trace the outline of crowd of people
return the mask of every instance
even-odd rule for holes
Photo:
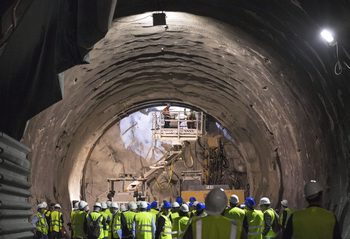
[[[311,181],[305,185],[304,192],[305,198],[309,205],[306,209],[292,211],[288,206],[288,200],[281,200],[282,210],[278,213],[271,206],[271,200],[267,197],[262,197],[259,202],[259,210],[253,197],[247,197],[242,204],[236,194],[228,198],[222,188],[215,188],[208,193],[204,202],[198,202],[195,197],[190,197],[188,203],[178,196],[174,202],[164,201],[159,206],[157,200],[150,203],[144,201],[130,202],[126,205],[111,201],[95,203],[91,212],[86,201],[75,202],[70,215],[71,238],[76,239],[165,239],[224,239],[247,238],[252,239],[275,238],[322,239],[341,238],[340,231],[336,218],[332,212],[322,208],[323,189],[317,181]],[[47,205],[44,201],[37,206],[38,211],[31,221],[36,228],[36,239],[54,239],[62,237],[63,219],[60,204],[52,204],[49,211]]]

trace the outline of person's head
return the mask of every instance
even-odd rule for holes
[[[110,208],[112,203],[112,201],[108,200],[107,202],[106,200],[107,207]]]
[[[85,210],[86,208],[87,206],[88,208],[88,203],[84,201],[80,201],[79,204],[79,210],[84,211],[87,211]]]
[[[108,206],[106,202],[102,202],[101,205],[101,210],[104,211],[108,208]]]
[[[196,201],[196,198],[192,196],[192,197],[189,198],[189,202],[193,203],[194,202]]]
[[[130,203],[129,201],[128,207],[130,211],[135,211],[133,212],[137,211],[137,206],[136,202],[132,201]]]
[[[172,205],[172,212],[179,212],[180,206],[178,202],[173,202]]]
[[[180,206],[179,215],[182,216],[188,216],[189,210],[189,208],[187,204],[183,204]]]
[[[197,215],[198,215],[202,214],[205,208],[205,204],[203,202],[199,202],[196,206],[196,211]]]
[[[260,200],[259,205],[260,203],[260,207],[262,210],[263,211],[268,210],[266,209],[270,208],[271,203],[269,198],[267,197],[262,197]]]
[[[181,206],[183,203],[183,198],[181,196],[177,196],[179,197],[176,197],[176,202]]]
[[[61,205],[59,204],[55,204],[54,206],[54,210],[58,210],[57,211],[61,210]]]
[[[220,188],[214,188],[208,193],[205,199],[205,204],[208,215],[219,215],[223,212],[227,205],[228,201],[227,197],[225,193],[224,189]]]
[[[43,212],[44,214],[45,208],[46,210],[45,204],[40,203],[40,204],[37,205],[37,211],[42,214]]]
[[[128,211],[127,207],[123,204],[120,206],[120,211],[123,212],[124,212]]]
[[[230,196],[230,206],[232,207],[236,207],[238,205],[239,201],[239,199],[237,195],[235,194],[234,194]]]
[[[116,202],[111,202],[110,210],[112,214],[115,214],[119,209],[119,204]]]
[[[304,194],[306,201],[310,204],[315,204],[319,205],[322,204],[323,189],[319,182],[314,181],[316,180],[312,180],[304,185]]]
[[[288,208],[288,201],[285,199],[284,198],[281,202],[282,209],[283,208]]]
[[[256,205],[254,198],[250,197],[248,197],[245,199],[245,203],[244,203],[246,207],[246,208],[251,210],[254,209],[254,208]]]
[[[46,201],[44,201],[41,203],[44,208],[47,209],[48,205]]]
[[[139,203],[139,207],[138,207],[141,212],[143,211],[147,211],[148,205],[146,201],[142,201]]]
[[[153,201],[151,204],[151,208],[153,209],[157,209],[158,205],[157,201]]]
[[[162,207],[162,211],[164,214],[168,214],[171,208],[171,203],[167,201],[164,201]]]
[[[73,210],[78,210],[79,208],[79,201],[77,200],[73,200],[72,202]]]
[[[101,203],[97,202],[96,202],[93,207],[93,211],[96,212],[100,212],[102,207]]]
[[[55,211],[55,207],[56,203],[50,203],[49,210],[53,211],[54,209]]]

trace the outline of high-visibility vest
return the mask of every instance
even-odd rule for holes
[[[105,237],[104,230],[104,219],[103,215],[99,212],[96,212],[94,211],[86,215],[86,218],[88,225],[91,220],[93,221],[97,221],[98,219],[99,223],[100,230],[100,234],[98,238],[99,239],[103,239]],[[108,236],[107,234],[106,237]]]
[[[105,210],[105,212],[108,216],[110,219],[109,223],[108,224],[108,239],[112,239],[112,223],[113,215],[109,208]]]
[[[262,239],[262,234],[264,223],[263,214],[261,210],[254,210],[246,209],[245,212],[247,218],[248,226],[248,239]]]
[[[166,216],[162,214],[161,217],[163,217],[165,219],[165,223],[161,233],[160,235],[162,236],[159,238],[164,239],[172,239],[172,224],[170,218],[169,219],[170,213],[169,216]]]
[[[172,239],[179,239],[183,237],[187,227],[190,220],[188,216],[183,216],[175,218],[173,222],[172,223]]]
[[[122,229],[121,220],[121,213],[122,212],[118,211],[114,214],[113,213],[111,227],[113,238],[119,238],[118,231]]]
[[[111,218],[106,210],[103,211],[100,212],[100,213],[104,218],[106,226],[105,225],[104,234],[106,238],[109,234],[110,228],[109,224],[112,219],[112,216]]]
[[[265,238],[274,238],[278,235],[277,234],[273,229],[272,225],[275,223],[276,223],[278,222],[274,220],[277,220],[275,211],[273,210],[275,209],[269,208],[262,213],[267,214],[271,217],[271,226],[268,232],[264,237]]]
[[[280,225],[285,229],[287,225],[287,223],[289,219],[293,212],[293,210],[289,208],[285,208],[280,215],[279,220]]]
[[[196,220],[192,222],[192,233],[193,239],[211,239],[215,238],[226,239],[236,239],[236,235],[237,229],[236,223],[232,220],[220,215],[209,215],[205,217],[200,217]]]
[[[45,215],[40,213],[39,211],[36,215],[36,216],[38,220],[36,224],[36,230],[40,232],[45,235],[48,235],[49,226],[48,225]]]
[[[173,222],[177,217],[181,216],[179,214],[179,212],[171,212],[170,217]]]
[[[152,220],[154,220],[154,216],[152,213],[148,212],[141,211],[136,214],[134,220],[135,220],[135,224],[136,238],[145,239],[152,239],[153,237],[153,231],[152,224]]]
[[[80,212],[76,209],[75,209],[71,211],[70,216],[70,221],[71,225],[72,235],[74,238],[75,225],[75,221],[74,219],[75,215],[79,213]]]
[[[242,231],[243,227],[243,223],[245,215],[245,211],[242,209],[238,207],[232,207],[231,209],[226,211],[225,216],[226,217],[235,221],[237,225],[237,238],[241,238]]]
[[[309,207],[299,211],[294,212],[292,217],[293,233],[292,238],[303,239],[333,239],[333,233],[336,222],[335,215],[329,211],[319,207]]]
[[[51,212],[50,217],[50,231],[53,232],[60,232],[63,226],[62,215],[62,213],[56,210],[55,210]]]
[[[87,236],[84,230],[84,225],[86,220],[87,214],[85,211],[81,210],[75,213],[73,222],[72,222],[74,225],[73,232],[74,238],[86,238]]]
[[[134,218],[136,214],[136,212],[132,211],[127,211],[123,213],[125,217],[128,229],[131,231],[132,231],[133,227]]]
[[[153,208],[151,208],[150,212],[153,214],[155,219],[156,219],[158,214],[159,214],[159,211]]]

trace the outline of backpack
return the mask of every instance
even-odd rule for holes
[[[88,233],[88,238],[95,238],[97,239],[100,235],[100,220],[102,216],[101,214],[95,221],[94,221],[91,216],[91,214],[89,214],[88,227],[87,225]]]
[[[274,210],[275,218],[272,224],[272,228],[273,230],[277,235],[281,233],[282,229],[281,225],[279,223],[279,217],[278,215]]]

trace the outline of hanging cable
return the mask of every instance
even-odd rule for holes
[[[336,56],[336,60],[337,60],[334,67],[334,72],[336,76],[341,75],[343,73],[343,69],[346,68],[350,70],[350,63],[349,63],[344,60],[340,60],[339,55],[339,49],[338,44],[335,44]],[[350,61],[350,56],[348,52],[346,51],[344,47],[340,47],[342,48],[345,55],[348,60]]]

